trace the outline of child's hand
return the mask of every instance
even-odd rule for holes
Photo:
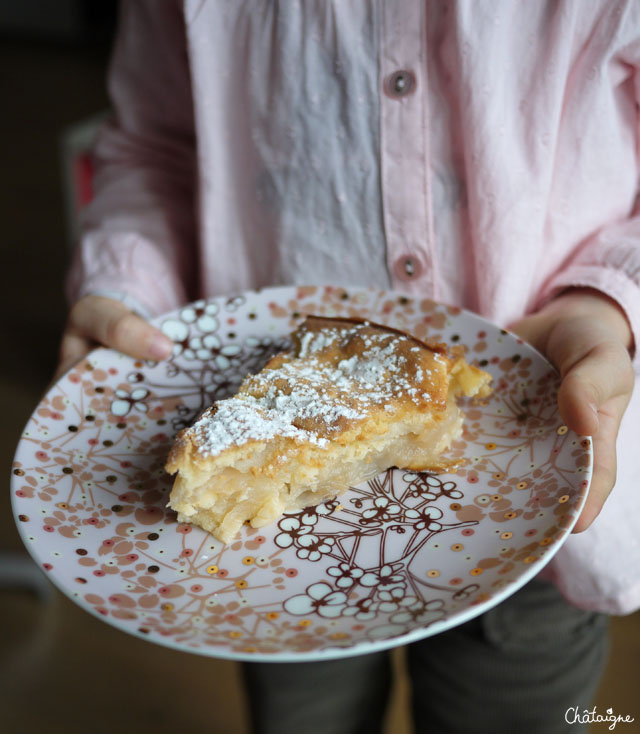
[[[171,353],[173,345],[170,339],[120,302],[107,298],[90,295],[77,301],[71,309],[63,335],[60,348],[59,361],[54,380],[58,378],[94,348],[100,345],[107,346],[140,359],[162,360],[168,357]]]
[[[615,484],[616,474],[616,440],[620,424],[632,393],[634,378],[629,351],[632,345],[632,334],[627,319],[616,303],[598,291],[589,289],[573,289],[563,293],[535,314],[525,318],[511,326],[512,330],[543,353],[559,369],[562,380],[558,395],[559,411],[566,425],[578,434],[593,436],[594,468],[591,488],[584,508],[576,524],[574,532],[584,532],[598,515]]]

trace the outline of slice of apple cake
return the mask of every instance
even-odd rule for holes
[[[216,402],[189,427],[178,434],[165,467],[170,474],[177,473],[169,500],[180,521],[197,524],[224,542],[232,540],[245,521],[258,528],[278,519],[285,512],[320,503],[393,466],[411,470],[443,470],[448,464],[440,456],[462,432],[463,415],[455,400],[460,396],[488,396],[491,375],[467,363],[461,351],[449,353],[444,345],[425,343],[403,332],[371,322],[340,318],[308,317],[292,336],[292,348],[273,357],[259,373],[246,377],[235,396]]]

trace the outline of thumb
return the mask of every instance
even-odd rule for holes
[[[157,360],[166,359],[171,353],[174,344],[166,335],[118,301],[96,296],[88,296],[77,303],[73,308],[70,315],[70,327],[77,335],[125,353],[135,358]]]
[[[570,337],[557,339],[552,336],[548,346],[548,356],[559,368],[562,379],[558,394],[558,403],[560,414],[569,428],[582,435],[596,435],[599,427],[599,413],[609,405],[610,401],[624,397],[628,398],[633,388],[633,371],[628,352],[620,342],[606,339],[589,343],[587,339],[580,339],[578,333]]]
[[[617,470],[616,441],[621,421],[629,401],[633,385],[633,372],[628,353],[620,343],[602,343],[592,349],[580,360],[565,372],[558,394],[559,410],[566,425],[577,433],[593,436],[593,471],[590,490],[583,510],[574,528],[574,532],[580,532],[588,528],[601,510],[615,484]]]

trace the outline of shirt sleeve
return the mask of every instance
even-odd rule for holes
[[[566,264],[550,278],[543,289],[538,300],[538,308],[563,290],[572,287],[591,287],[604,293],[616,301],[624,311],[631,327],[634,338],[634,366],[637,374],[640,374],[640,214],[624,222],[613,224],[603,228],[578,248]]]
[[[590,287],[601,291],[616,301],[624,311],[630,324],[634,340],[634,370],[640,376],[640,40],[637,36],[637,22],[629,24],[631,31],[631,41],[619,50],[620,61],[631,70],[630,83],[624,86],[625,92],[633,96],[629,108],[635,110],[635,129],[636,151],[630,150],[630,155],[635,155],[638,185],[636,201],[627,219],[606,225],[578,246],[562,267],[552,275],[543,288],[538,300],[538,308],[567,287]]]
[[[115,116],[100,132],[94,149],[95,165],[94,198],[83,216],[81,237],[75,252],[67,283],[68,296],[72,301],[91,293],[118,293],[121,300],[139,304],[142,312],[152,315],[174,308],[194,295],[195,267],[195,153],[193,108],[182,4],[173,1],[131,0],[122,3],[120,22],[109,74],[109,89]]]

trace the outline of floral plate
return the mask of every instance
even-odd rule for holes
[[[12,497],[17,523],[29,551],[58,587],[83,608],[120,629],[168,647],[223,658],[283,661],[337,658],[396,646],[452,628],[502,601],[539,572],[566,539],[584,502],[592,473],[591,439],[574,435],[562,423],[556,409],[557,374],[539,354],[512,335],[469,312],[385,291],[353,290],[331,287],[283,287],[200,301],[158,319],[157,324],[175,341],[173,357],[166,363],[139,362],[108,349],[99,349],[65,375],[41,401],[22,435],[13,466]],[[162,468],[173,436],[213,400],[233,393],[246,372],[257,371],[307,313],[364,317],[451,344],[464,344],[469,358],[494,375],[494,394],[484,401],[465,403],[465,433],[448,454],[466,461],[454,473],[440,475],[391,470],[327,503],[283,516],[278,523],[258,530],[246,526],[234,542],[224,545],[200,529],[179,522],[166,505],[172,481]]]

